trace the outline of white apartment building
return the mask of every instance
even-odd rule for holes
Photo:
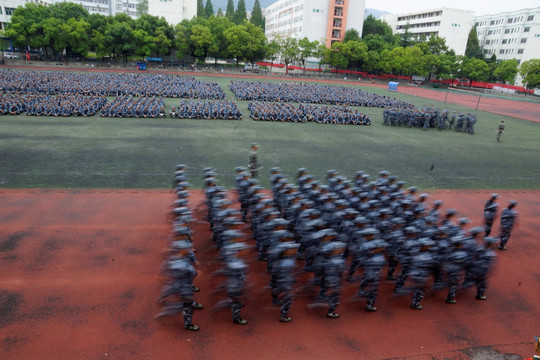
[[[298,39],[306,37],[311,41],[325,40],[328,47],[334,42],[343,40],[346,30],[354,28],[362,35],[365,7],[365,0],[279,0],[265,9],[263,13],[266,19],[265,33],[269,41],[277,37],[292,37]]]
[[[193,0],[148,0],[148,14],[165,18],[169,24],[176,25],[185,19],[189,20],[197,15],[197,1]]]
[[[480,46],[486,58],[495,55],[498,60],[516,59],[520,62],[536,58],[540,58],[540,7],[531,9],[524,9],[512,12],[507,12],[490,15],[480,16],[474,18],[475,23]]]
[[[0,30],[5,30],[6,24],[11,21],[11,16],[17,7],[21,6],[25,6],[25,4],[30,3],[41,4],[46,6],[51,4],[51,1],[37,0],[2,0],[0,3]]]
[[[394,34],[402,34],[407,30],[416,37],[424,35],[428,38],[431,36],[438,36],[444,38],[448,47],[454,50],[457,55],[464,55],[467,41],[469,33],[473,25],[473,16],[474,12],[465,10],[446,8],[442,8],[397,15],[393,14],[389,14],[381,16],[381,20],[387,22],[392,29]]]
[[[107,16],[114,16],[117,14],[122,13],[126,14],[135,19],[137,16],[137,4],[142,0],[56,0],[56,2],[72,2],[80,5],[86,9],[90,14],[96,13]]]

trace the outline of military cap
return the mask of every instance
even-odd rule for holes
[[[435,241],[427,237],[423,237],[418,240],[419,245],[424,248],[428,248],[434,245],[435,245]]]
[[[185,271],[193,269],[193,267],[189,261],[190,260],[184,259],[177,259],[179,260],[169,261],[167,264],[167,268],[170,270],[178,270]]]
[[[486,244],[487,245],[497,244],[499,240],[495,237],[486,237],[485,236],[484,241]]]
[[[171,243],[171,245],[172,249],[176,250],[191,249],[193,245],[192,244],[190,241],[186,240],[181,240],[179,241],[175,241]]]
[[[496,193],[492,193],[491,195],[491,199],[495,199],[499,198],[499,194]]]
[[[481,226],[476,226],[478,227],[473,227],[473,228],[469,230],[471,235],[476,235],[483,232],[484,230],[485,229]]]
[[[471,222],[470,219],[469,219],[465,217],[458,219],[458,224],[461,225],[465,225]]]

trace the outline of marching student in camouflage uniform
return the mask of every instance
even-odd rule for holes
[[[506,250],[506,245],[511,235],[512,230],[518,213],[514,208],[518,204],[515,200],[511,200],[509,204],[503,211],[501,215],[501,230],[499,238],[500,238],[500,242],[499,249],[502,250]]]

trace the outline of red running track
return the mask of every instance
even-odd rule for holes
[[[216,265],[211,263],[216,255],[204,217],[201,190],[193,190],[189,201],[196,217],[194,242],[201,272],[195,282],[202,290],[195,296],[206,308],[195,313],[193,321],[202,328],[196,333],[183,330],[181,316],[152,320],[159,308],[156,302],[163,284],[158,272],[170,230],[167,215],[174,195],[166,190],[22,190],[0,189],[0,358],[7,359],[361,359],[471,359],[481,355],[485,358],[514,354],[518,358],[533,355],[533,336],[540,334],[540,273],[538,262],[540,227],[537,222],[540,212],[540,191],[500,191],[502,206],[510,199],[518,199],[519,220],[505,252],[498,252],[498,263],[489,281],[486,301],[475,300],[473,288],[459,294],[456,305],[445,304],[445,293],[428,294],[423,302],[424,311],[409,309],[409,297],[391,297],[392,284],[383,280],[375,314],[364,311],[364,303],[348,302],[356,290],[356,285],[346,285],[339,310],[340,319],[326,319],[324,309],[305,309],[310,298],[303,292],[297,297],[291,311],[292,323],[280,323],[278,310],[272,307],[265,264],[253,260],[248,280],[252,286],[242,315],[250,322],[246,327],[233,324],[228,309],[213,313],[209,310],[220,298],[210,293],[219,280],[210,276]],[[445,208],[453,207],[473,220],[471,226],[480,224],[484,203],[491,191],[468,191],[440,190],[432,193],[430,200],[443,199]]]

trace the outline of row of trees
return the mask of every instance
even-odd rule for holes
[[[239,0],[236,9],[235,9],[233,0],[228,0],[225,14],[220,7],[216,14],[211,0],[206,0],[206,4],[201,0],[197,0],[197,17],[210,18],[213,16],[221,17],[225,16],[233,23],[240,25],[247,20],[247,13],[245,0]],[[265,21],[262,14],[262,9],[259,0],[255,0],[249,21],[253,24],[263,29],[265,28]]]
[[[154,55],[158,57],[174,53],[179,60],[190,55],[202,61],[210,57],[217,59],[233,59],[252,62],[264,59],[273,60],[278,59],[287,64],[295,63],[306,67],[308,58],[316,58],[320,64],[328,64],[337,69],[354,69],[376,74],[381,72],[407,76],[422,75],[428,78],[464,78],[480,81],[500,81],[513,83],[518,71],[517,60],[496,61],[495,56],[485,59],[481,56],[457,56],[454,51],[446,46],[444,39],[439,37],[415,38],[406,30],[404,34],[394,35],[387,24],[370,16],[365,20],[362,37],[353,29],[346,32],[343,42],[337,42],[327,49],[323,41],[310,41],[306,38],[298,40],[291,38],[276,38],[269,42],[265,36],[263,28],[252,21],[246,21],[240,2],[237,10],[227,10],[226,16],[220,13],[214,16],[211,1],[207,0],[206,7],[200,7],[201,15],[189,20],[185,20],[173,27],[162,18],[143,14],[135,20],[124,14],[119,14],[113,17],[89,13],[79,5],[63,2],[48,6],[30,3],[16,9],[5,34],[12,39],[16,47],[23,48],[27,46],[44,49],[46,56],[50,50],[53,57],[61,55],[86,57],[90,52],[98,56],[122,57],[125,62],[132,55],[142,58]],[[539,84],[540,60],[530,60],[520,65],[519,70],[528,86],[532,88]]]

